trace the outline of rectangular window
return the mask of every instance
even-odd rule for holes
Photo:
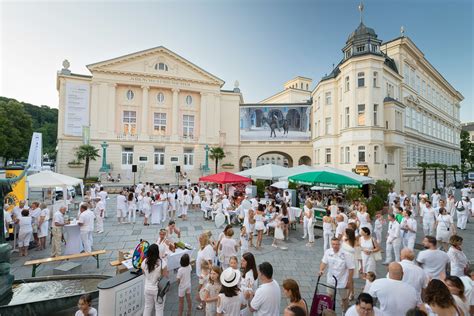
[[[358,110],[357,122],[358,126],[364,126],[365,124],[365,104],[359,104],[357,108]]]
[[[365,45],[360,45],[356,47],[356,52],[359,53],[364,52],[365,50]]]
[[[166,132],[166,113],[154,113],[154,131],[158,133],[163,134]]]
[[[346,76],[345,79],[345,90],[346,92],[350,90],[350,80],[349,76]]]
[[[324,161],[327,163],[331,163],[331,148],[326,148],[325,151],[326,160]]]
[[[326,105],[331,105],[332,101],[331,96],[331,92],[327,92],[326,91],[325,96]]]
[[[378,74],[379,73],[375,72],[373,74],[373,87],[378,87]]]
[[[373,124],[374,126],[378,126],[378,104],[374,104],[373,113]]]
[[[386,88],[387,92],[386,90],[387,97],[394,98],[394,88],[392,84],[388,83],[386,84]]]
[[[357,76],[358,78],[358,87],[364,87],[365,85],[365,73],[363,72],[359,72]]]
[[[374,146],[374,163],[379,163],[379,146]]]
[[[344,163],[344,147],[340,147],[340,162],[341,164]]]
[[[128,135],[134,135],[136,134],[137,120],[136,115],[136,111],[123,111],[123,117],[122,121],[123,129],[123,134]]]
[[[165,158],[165,152],[164,148],[155,148],[154,153],[154,165],[157,166],[164,166]]]
[[[349,128],[350,124],[350,114],[349,110],[350,111],[349,107],[345,107],[345,118],[344,125],[345,123],[345,128]]]
[[[325,118],[325,134],[328,135],[332,133],[332,122],[331,118]]]
[[[194,137],[194,115],[183,115],[183,137],[186,138],[193,139]]]
[[[122,148],[122,165],[132,165],[133,163],[133,147],[126,147]]]
[[[361,162],[366,162],[365,151],[365,146],[358,146],[358,161]]]
[[[394,154],[393,150],[391,150],[387,152],[387,160],[388,164],[392,164],[393,166],[394,162]]]
[[[345,147],[345,161],[348,165],[350,162],[350,147],[346,146],[348,147]]]
[[[192,149],[184,149],[184,165],[187,166],[193,166],[194,164],[194,150]]]

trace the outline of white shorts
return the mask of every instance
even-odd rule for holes
[[[185,296],[186,294],[190,294],[191,290],[191,288],[190,287],[184,288],[183,289],[179,287],[178,290],[178,297],[180,297],[180,298]]]
[[[118,218],[125,217],[126,217],[126,210],[125,210],[118,208],[117,209],[117,216]]]
[[[32,236],[32,232],[31,231],[29,232],[23,233],[20,231],[18,235],[18,246],[21,247],[28,247]]]

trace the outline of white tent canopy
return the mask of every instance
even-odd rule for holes
[[[272,184],[271,183],[271,187],[274,187],[280,189],[288,189],[288,183],[289,185],[288,181],[279,181],[277,182],[276,182]]]
[[[293,173],[281,178],[278,179],[281,181],[288,180],[288,177],[293,175],[314,171],[325,171],[346,176],[358,181],[362,184],[372,184],[374,183],[374,179],[369,177],[359,175],[355,173],[331,167],[326,166],[318,167],[311,167],[302,165],[297,167],[295,167],[288,170],[295,169],[296,172]],[[301,167],[306,167],[306,171],[305,168],[300,168]]]
[[[29,188],[46,188],[63,187],[79,185],[83,183],[83,180],[76,178],[57,173],[47,170],[49,171],[42,171],[27,177],[28,184]]]
[[[238,175],[248,177],[253,179],[272,180],[276,180],[282,177],[287,175],[288,168],[273,164],[264,165],[249,169],[237,173]]]

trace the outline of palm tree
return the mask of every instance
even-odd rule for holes
[[[433,169],[434,170],[435,182],[435,188],[437,191],[438,187],[438,176],[437,172],[441,165],[438,163],[431,163],[433,164],[429,164],[429,169]]]
[[[89,169],[89,164],[90,160],[94,160],[95,161],[97,157],[101,156],[97,153],[100,151],[93,146],[91,145],[81,145],[77,150],[76,155],[78,160],[85,160],[84,180],[86,180]]]
[[[440,164],[439,166],[440,168],[443,172],[443,180],[444,182],[443,181],[445,188],[447,185],[447,174],[448,166],[445,164]]]
[[[416,165],[421,169],[420,173],[422,173],[422,188],[423,192],[425,190],[426,182],[426,170],[428,169],[429,165],[429,164],[425,162],[421,162]]]
[[[458,170],[459,172],[459,166],[457,165],[453,165],[449,167],[449,170],[453,171],[454,182],[455,182],[456,184],[457,180],[456,174]]]
[[[218,171],[218,164],[219,160],[221,160],[226,157],[223,148],[219,147],[213,147],[211,148],[210,149],[210,153],[209,157],[214,160],[215,160],[215,173],[219,172]]]

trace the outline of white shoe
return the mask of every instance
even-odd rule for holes
[[[305,235],[300,238],[304,239],[308,236]]]

